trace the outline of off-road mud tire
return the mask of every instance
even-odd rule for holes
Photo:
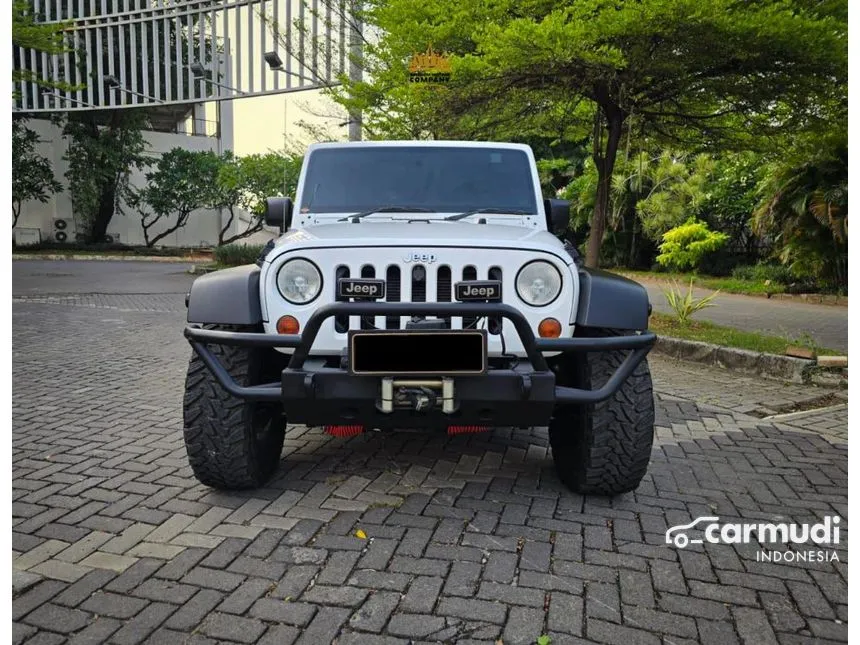
[[[654,433],[654,402],[651,375],[646,359],[641,362],[615,395],[597,404],[564,406],[557,409],[549,428],[550,441],[554,460],[559,477],[572,490],[580,494],[616,495],[636,489],[646,472],[650,458]],[[605,384],[627,355],[624,350],[571,355],[560,365],[557,374],[557,384],[595,390]],[[619,335],[615,330],[591,329],[581,334],[592,336]]]
[[[201,483],[216,488],[229,490],[255,488],[267,482],[278,468],[284,440],[285,422],[281,403],[247,402],[232,396],[224,390],[196,353],[192,352],[186,380],[184,400],[184,439],[189,461],[195,476]],[[278,356],[270,350],[214,345],[210,345],[212,352],[239,385],[248,386],[278,380]],[[254,326],[205,325],[209,329],[252,332],[263,331]]]

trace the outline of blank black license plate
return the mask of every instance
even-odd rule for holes
[[[486,330],[439,330],[390,332],[386,331],[362,331],[356,330],[349,333],[349,370],[354,374],[391,376],[400,375],[432,375],[479,374],[486,371]]]

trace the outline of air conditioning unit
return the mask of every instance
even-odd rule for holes
[[[71,241],[73,230],[73,220],[70,218],[61,218],[54,218],[52,224],[52,236],[55,241],[62,243]]]
[[[14,234],[14,242],[17,247],[37,245],[41,243],[41,231],[37,228],[15,228],[13,232]]]
[[[109,244],[120,244],[120,233],[106,233],[103,239],[103,242]]]

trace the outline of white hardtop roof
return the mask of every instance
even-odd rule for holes
[[[502,142],[478,141],[436,140],[393,140],[389,141],[358,141],[315,143],[308,146],[308,153],[318,149],[337,148],[372,147],[464,147],[479,148],[512,149],[520,150],[531,153],[531,147],[525,144]]]

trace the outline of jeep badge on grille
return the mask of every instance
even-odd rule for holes
[[[436,262],[437,258],[435,254],[422,252],[408,252],[403,258],[403,263],[411,263],[409,262],[431,264]]]
[[[467,281],[456,283],[455,288],[456,299],[460,301],[501,301],[502,297],[501,288],[502,288],[501,281]]]
[[[345,298],[368,299],[379,299],[385,297],[385,281],[377,279],[355,279],[343,278],[338,281],[338,295]]]

